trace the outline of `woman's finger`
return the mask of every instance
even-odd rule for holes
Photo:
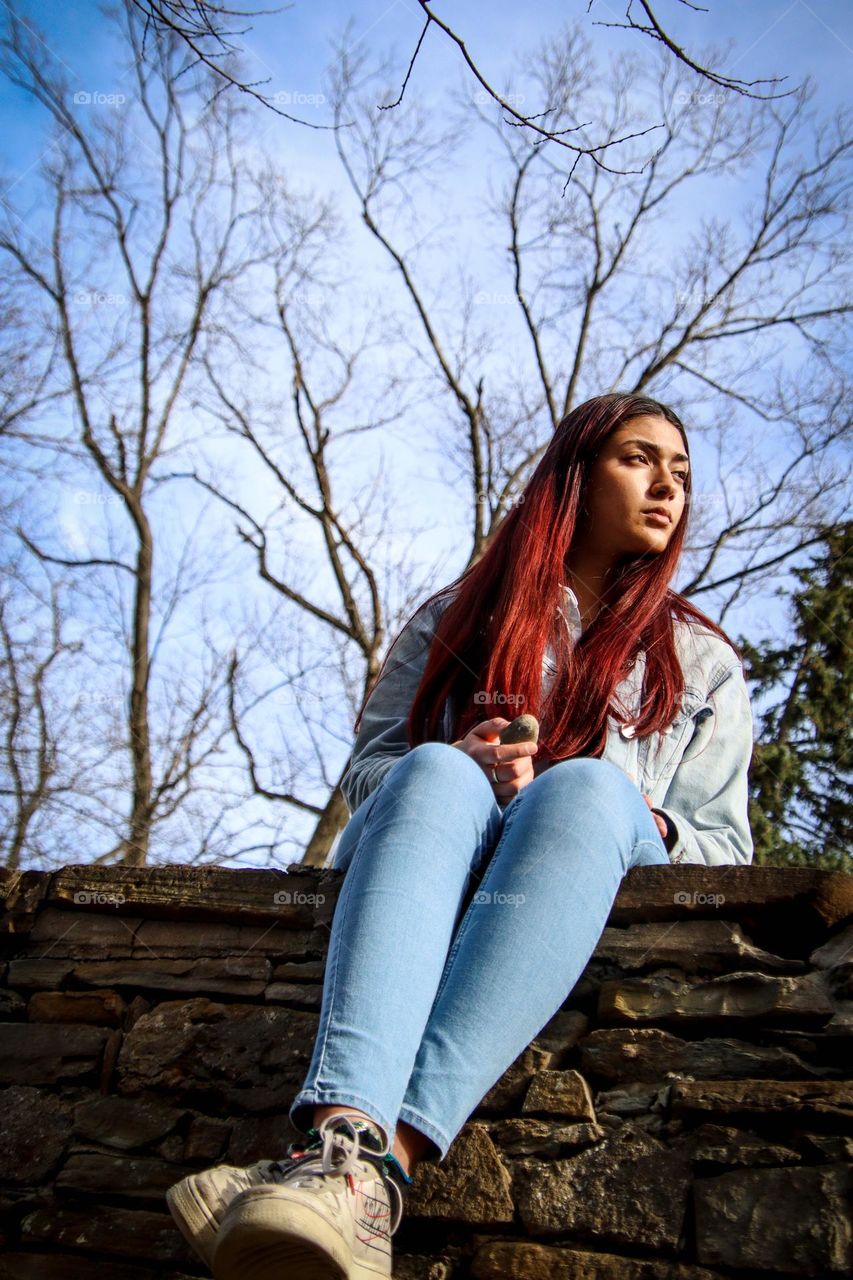
[[[495,718],[481,722],[474,726],[469,730],[469,734],[476,738],[483,739],[498,737],[501,729],[506,727],[510,722],[504,717],[495,717]]]

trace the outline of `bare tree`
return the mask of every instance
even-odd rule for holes
[[[0,796],[0,849],[5,868],[19,870],[26,850],[30,861],[41,859],[45,854],[38,827],[56,805],[68,801],[81,786],[81,762],[73,756],[71,725],[73,710],[60,704],[58,676],[67,657],[80,649],[80,643],[68,638],[63,616],[61,585],[48,580],[46,602],[31,601],[32,584],[16,581],[10,574],[0,595],[0,705],[3,711],[2,758]],[[40,603],[45,603],[50,621],[49,630],[43,627]]]
[[[372,107],[388,81],[387,63],[377,70],[363,54],[341,47],[331,87],[335,121],[354,123],[332,135],[364,228],[386,256],[400,285],[383,328],[386,361],[402,350],[410,383],[448,425],[430,447],[455,464],[450,484],[464,478],[471,531],[468,564],[481,554],[534,467],[561,417],[584,397],[612,387],[643,389],[678,404],[692,425],[702,403],[717,407],[718,421],[696,428],[721,461],[722,492],[695,495],[688,592],[716,591],[727,608],[749,589],[782,572],[844,501],[844,474],[834,455],[849,439],[837,350],[848,311],[841,280],[842,239],[822,234],[847,216],[843,166],[849,146],[842,124],[809,132],[806,92],[788,109],[717,94],[700,112],[683,67],[620,58],[604,82],[584,36],[570,31],[564,42],[541,49],[531,67],[562,125],[582,130],[581,118],[593,116],[608,139],[629,136],[639,104],[631,92],[642,82],[666,124],[666,137],[643,173],[615,179],[596,166],[561,195],[559,158],[522,133],[509,133],[476,102],[461,104],[459,118],[436,128],[417,103],[378,119]],[[319,773],[307,790],[298,747],[273,783],[269,755],[252,744],[251,719],[274,706],[276,698],[250,688],[243,653],[231,660],[231,721],[256,793],[316,819],[303,859],[321,865],[347,816],[336,773],[328,772],[322,740],[298,703],[331,644],[340,654],[341,681],[354,710],[375,682],[389,631],[427,589],[416,582],[398,614],[375,550],[388,524],[344,492],[338,450],[344,438],[396,420],[383,394],[368,415],[352,393],[352,374],[364,354],[357,344],[346,346],[316,325],[316,316],[332,314],[341,283],[313,275],[331,233],[321,212],[273,238],[284,247],[275,264],[275,320],[292,383],[289,418],[297,448],[281,428],[279,406],[262,406],[246,378],[238,398],[208,365],[215,401],[209,408],[282,494],[274,516],[286,510],[321,535],[310,571],[280,549],[299,542],[232,487],[197,470],[192,477],[235,513],[238,537],[254,554],[260,579],[287,605],[291,638],[311,623],[316,664],[297,662],[289,704],[304,722]],[[420,196],[435,185],[453,135],[473,126],[492,130],[499,150],[499,187],[488,214],[508,248],[507,287],[497,301],[468,275],[433,270],[448,245],[424,237]],[[764,147],[758,206],[737,219],[698,221],[682,257],[662,260],[654,239],[692,190],[750,173]],[[796,372],[787,333],[795,333],[813,369],[810,381]],[[766,425],[795,448],[767,459],[761,431]],[[749,424],[738,439],[725,425],[719,405]],[[814,143],[808,165],[796,160],[799,129]],[[753,457],[761,468],[748,485],[731,483]],[[307,279],[320,290],[314,312],[304,301]],[[322,785],[329,800],[315,802],[313,785]]]
[[[248,9],[197,0],[130,0],[145,20],[143,50],[149,34],[166,34],[182,41],[193,57],[190,66],[200,66],[212,73],[211,82],[217,93],[232,88],[285,119],[312,129],[325,129],[331,127],[308,120],[285,110],[283,95],[264,93],[258,88],[267,81],[248,81],[242,78],[239,65],[242,49],[232,41],[250,29],[248,25],[232,30],[232,22],[247,22],[250,18],[278,13],[292,5],[280,6],[275,9]]]
[[[250,19],[279,13],[289,6],[261,9],[203,0],[132,0],[152,29],[170,31],[186,44],[196,62],[210,69],[220,81],[220,89],[237,89],[295,124],[342,129],[350,123],[337,119],[333,126],[319,126],[284,110],[279,96],[262,92],[259,86],[268,82],[244,80],[239,69],[241,46],[238,39],[251,29]],[[399,93],[394,100],[378,104],[377,110],[393,110],[402,102],[420,52],[432,33],[447,41],[457,50],[466,74],[502,110],[504,123],[523,131],[530,141],[549,142],[574,154],[572,172],[581,158],[587,157],[594,166],[610,169],[601,154],[617,143],[614,138],[579,144],[574,135],[578,126],[561,126],[554,117],[552,100],[543,96],[538,112],[520,112],[513,93],[497,91],[484,67],[470,52],[467,36],[437,14],[431,0],[416,0],[425,20],[402,78]],[[669,18],[658,18],[662,6],[645,0],[627,0],[624,22],[593,21],[593,25],[632,30],[658,44],[672,60],[691,71],[695,78],[740,96],[765,99],[783,97],[793,89],[769,90],[788,77],[772,77],[747,80],[716,70],[706,58],[694,56],[672,36]],[[661,0],[666,9],[674,6],[711,13],[710,7],[697,6],[690,0]],[[635,3],[642,16],[638,22],[632,11]],[[640,130],[640,136],[658,126],[652,125]],[[596,0],[589,0],[587,12],[592,10]]]
[[[163,460],[186,442],[180,416],[189,398],[194,363],[221,338],[220,300],[257,263],[252,234],[256,192],[238,159],[240,109],[218,101],[198,114],[186,78],[186,51],[180,41],[157,35],[142,58],[142,22],[130,6],[119,14],[129,59],[128,92],[99,110],[91,95],[73,95],[31,26],[10,10],[2,42],[3,68],[9,79],[47,109],[55,125],[54,148],[44,167],[50,197],[49,225],[41,235],[31,221],[8,212],[0,239],[8,279],[50,320],[50,349],[57,353],[32,398],[44,408],[48,398],[68,391],[73,420],[44,443],[83,470],[110,500],[110,546],[101,554],[74,557],[55,554],[21,527],[20,536],[41,562],[110,582],[118,640],[125,650],[127,690],[124,748],[130,761],[130,812],[110,847],[98,858],[139,865],[147,860],[153,828],[174,815],[188,794],[194,772],[219,749],[227,724],[216,727],[217,701],[225,691],[225,659],[198,660],[199,677],[164,693],[165,721],[152,726],[153,673],[166,630],[190,584],[188,545],[173,570],[156,573],[153,491]],[[99,305],[108,319],[93,324]]]
[[[540,49],[529,68],[562,125],[583,131],[581,119],[593,117],[607,138],[623,137],[650,96],[665,122],[665,135],[642,174],[614,177],[596,168],[577,174],[565,197],[553,177],[562,175],[557,156],[520,132],[510,134],[475,102],[462,105],[458,131],[469,128],[472,112],[493,129],[500,155],[500,186],[488,213],[509,247],[506,291],[493,306],[471,278],[456,294],[458,322],[447,325],[449,280],[419,265],[427,259],[422,235],[410,249],[401,212],[427,177],[423,121],[377,119],[371,111],[378,77],[363,52],[340,49],[331,92],[337,117],[353,117],[357,127],[334,138],[366,228],[394,266],[417,328],[420,359],[431,362],[452,428],[454,457],[472,496],[472,560],[482,552],[561,417],[581,399],[615,387],[669,398],[692,423],[705,403],[716,420],[696,427],[720,459],[722,493],[696,494],[687,593],[725,592],[722,613],[753,584],[763,586],[843,514],[848,496],[846,454],[850,439],[848,380],[842,356],[849,317],[849,122],[842,116],[824,125],[808,112],[808,85],[790,104],[746,103],[721,92],[696,99],[683,66],[618,59],[604,85],[585,38],[576,30]],[[660,234],[691,196],[750,176],[755,196],[737,216],[699,216],[680,252],[662,253]],[[498,354],[512,347],[514,378],[508,378]],[[749,484],[732,483],[748,467]]]
[[[12,463],[11,441],[21,440],[28,444],[37,443],[30,420],[36,410],[42,411],[47,403],[60,401],[66,392],[55,387],[57,368],[60,361],[60,352],[56,339],[34,347],[29,340],[33,325],[32,316],[22,304],[22,299],[9,280],[0,280],[0,435],[6,447],[6,464]],[[53,336],[49,327],[46,333]]]
[[[212,396],[205,402],[208,413],[244,451],[254,476],[260,475],[277,497],[268,516],[259,510],[257,478],[244,498],[231,478],[211,473],[209,461],[172,478],[191,478],[233,513],[238,540],[252,553],[260,579],[279,601],[275,620],[259,630],[251,651],[234,647],[229,670],[229,712],[232,731],[244,759],[253,793],[315,820],[301,859],[309,865],[322,865],[348,816],[339,784],[344,770],[337,763],[330,772],[329,748],[347,740],[353,716],[379,669],[389,621],[409,611],[423,584],[406,584],[408,548],[389,566],[392,519],[380,472],[354,490],[345,478],[363,437],[392,429],[412,406],[413,393],[395,369],[392,351],[378,336],[381,320],[369,307],[353,332],[340,333],[332,300],[348,291],[336,217],[330,204],[310,199],[297,201],[284,190],[268,203],[267,238],[273,248],[267,292],[269,307],[244,317],[243,328],[255,336],[246,344],[241,391],[230,391],[219,368],[206,364]],[[278,394],[268,404],[254,391],[251,370],[263,365],[286,371],[289,392],[285,427]],[[282,722],[283,753],[256,744],[260,724],[276,710]],[[289,637],[285,652],[269,639],[283,628]],[[263,688],[263,669],[276,673],[272,688]],[[258,356],[258,334],[267,331],[269,342]],[[314,553],[303,561],[295,552],[308,544]],[[272,193],[277,187],[271,172],[265,187]],[[259,662],[255,643],[266,650]]]
[[[478,100],[460,103],[456,119],[432,118],[417,100],[391,104],[390,72],[344,46],[333,74],[331,137],[356,200],[360,232],[387,262],[381,307],[352,309],[364,326],[334,324],[362,277],[355,236],[335,259],[335,218],[324,202],[294,201],[274,169],[248,180],[237,140],[244,111],[214,80],[190,81],[207,60],[130,0],[123,15],[134,75],[133,108],[91,126],[14,15],[5,45],[7,73],[47,108],[58,126],[55,156],[47,166],[51,219],[45,234],[12,218],[0,234],[13,296],[38,301],[44,338],[5,401],[6,438],[51,450],[111,498],[103,544],[73,556],[58,553],[29,512],[19,534],[39,564],[104,588],[99,636],[124,653],[127,699],[119,745],[129,761],[130,816],[100,859],[146,860],[154,831],[193,808],[201,775],[229,745],[245,767],[250,794],[277,814],[270,837],[242,844],[227,827],[227,807],[196,815],[199,857],[281,852],[290,818],[312,823],[304,860],[320,865],[347,816],[339,786],[353,715],[376,679],[388,636],[429,587],[393,536],[392,504],[403,504],[379,465],[363,485],[353,466],[401,425],[450,463],[447,477],[471,523],[468,563],[483,553],[565,412],[587,396],[614,387],[644,389],[679,406],[704,447],[719,458],[721,490],[694,498],[687,591],[714,592],[725,608],[774,580],[844,509],[849,398],[844,358],[848,135],[844,118],[820,127],[808,111],[808,90],[780,104],[718,84],[709,104],[696,98],[696,70],[657,34],[658,60],[617,59],[609,79],[595,66],[587,41],[575,31],[537,51],[529,69],[548,108],[547,135]],[[234,555],[249,557],[274,607],[225,653],[212,636],[213,593],[201,624],[208,666],[195,661],[169,686],[163,639],[193,587],[205,585],[187,547],[165,575],[158,511],[187,479],[235,519]],[[419,198],[438,189],[454,135],[464,128],[493,143],[495,192],[481,220],[488,291],[455,255],[451,220],[429,237]],[[751,202],[723,217],[700,217],[680,248],[666,242],[686,206],[750,181]],[[158,8],[183,22],[215,11],[173,2]],[[427,404],[440,429],[413,429],[411,412]],[[621,164],[575,163],[608,147]],[[212,422],[236,450],[217,456]],[[651,157],[644,137],[653,116],[661,119]],[[238,453],[250,475],[242,488],[230,461]],[[122,299],[119,312],[97,311],[102,297]],[[73,417],[50,416],[67,395]]]

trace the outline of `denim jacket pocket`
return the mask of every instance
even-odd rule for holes
[[[705,716],[714,714],[713,704],[705,693],[695,687],[687,686],[682,696],[680,709],[671,724],[662,730],[642,740],[639,747],[638,765],[643,781],[643,790],[647,792],[672,775],[683,756],[698,722]]]

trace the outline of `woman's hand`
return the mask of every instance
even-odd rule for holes
[[[528,741],[511,744],[500,744],[499,732],[511,722],[505,718],[497,717],[477,724],[460,740],[452,744],[465,752],[480,765],[492,786],[497,800],[502,804],[506,803],[533,780],[534,775],[532,758],[538,750],[538,743]],[[491,771],[494,766],[498,780],[496,784]]]
[[[667,839],[667,824],[662,815],[652,812],[653,817],[666,848],[668,848]],[[650,810],[653,809],[651,798],[648,794],[643,796]]]

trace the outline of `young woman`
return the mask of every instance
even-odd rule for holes
[[[332,927],[318,1032],[308,1074],[288,1113],[307,1141],[289,1146],[287,1158],[240,1170],[221,1167],[185,1180],[169,1193],[171,1211],[219,1280],[391,1276],[391,1241],[418,1160],[441,1160],[478,1102],[570,995],[599,939],[621,882],[630,867],[675,862],[747,864],[754,851],[747,816],[747,772],[752,750],[752,716],[739,653],[720,627],[670,587],[684,542],[692,481],[685,428],[669,407],[639,395],[615,393],[591,399],[565,416],[524,491],[478,562],[419,608],[397,638],[357,721],[355,747],[342,786],[351,814],[332,864],[346,870]],[[500,744],[499,731],[523,710],[540,721],[539,743]]]

